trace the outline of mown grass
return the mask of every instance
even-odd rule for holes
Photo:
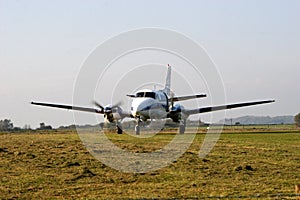
[[[0,199],[18,198],[39,199],[73,198],[88,199],[143,198],[202,198],[212,196],[254,196],[259,194],[265,198],[270,194],[294,194],[294,185],[300,183],[300,134],[299,130],[277,132],[273,130],[260,132],[256,128],[254,132],[248,131],[241,133],[235,130],[225,129],[225,132],[207,157],[200,159],[198,153],[205,135],[198,134],[188,151],[174,163],[157,171],[139,174],[123,173],[106,166],[92,157],[87,151],[76,133],[61,131],[25,133],[8,133],[0,134]],[[109,138],[118,145],[134,152],[151,151],[161,147],[174,137],[174,133],[166,133],[158,135],[152,139],[142,139],[125,135],[108,134]]]

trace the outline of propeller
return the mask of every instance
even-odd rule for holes
[[[93,104],[102,110],[99,111],[104,112],[104,107],[97,102],[95,101],[93,101]]]
[[[96,101],[93,101],[94,105],[100,108],[102,110],[100,111],[104,113],[107,112],[112,112],[112,109],[119,107],[121,104],[121,102],[115,103],[117,104],[112,105],[108,104],[110,105],[103,106]]]
[[[122,105],[122,102],[120,101],[110,107],[113,109],[119,107]]]

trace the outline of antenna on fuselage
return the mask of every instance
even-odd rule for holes
[[[163,90],[169,97],[170,95],[171,80],[171,67],[169,64],[167,65],[168,67],[166,78],[165,86]]]

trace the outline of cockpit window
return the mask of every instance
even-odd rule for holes
[[[159,100],[162,101],[166,101],[167,100],[165,95],[163,94],[159,94]]]
[[[143,97],[154,98],[155,100],[155,93],[153,92],[140,92],[136,94],[136,97]]]
[[[143,97],[144,93],[140,92],[136,94],[136,97]]]

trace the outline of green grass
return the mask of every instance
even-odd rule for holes
[[[225,132],[207,157],[200,159],[198,153],[205,135],[198,133],[193,143],[185,154],[169,166],[156,171],[140,174],[123,173],[106,166],[92,157],[82,144],[76,132],[53,131],[47,132],[21,133],[6,133],[0,134],[0,198],[6,199],[15,198],[46,199],[67,198],[95,199],[136,198],[182,198],[220,196],[251,196],[259,194],[266,197],[270,194],[280,193],[289,194],[294,193],[294,185],[300,183],[300,135],[299,130],[289,129],[272,130],[259,132],[257,127],[255,131],[230,129],[225,128]],[[112,141],[121,147],[134,152],[151,151],[160,148],[174,137],[174,133],[165,133],[146,139],[140,139],[126,135],[107,134]]]

